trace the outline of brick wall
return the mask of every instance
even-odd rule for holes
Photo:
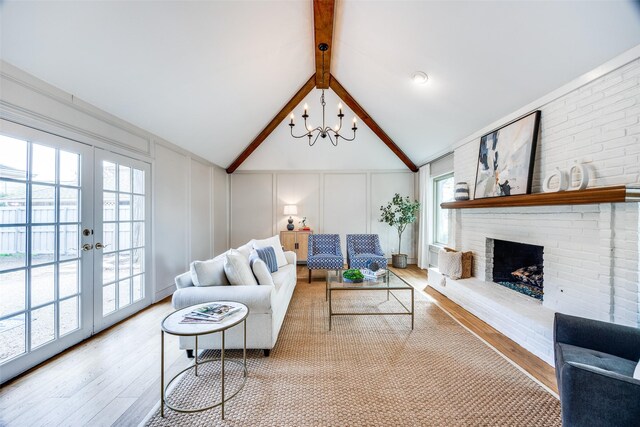
[[[557,311],[624,324],[640,326],[639,297],[640,220],[638,202],[574,206],[458,210],[450,212],[452,228],[449,242],[462,249],[473,251],[476,258],[474,276],[485,278],[486,237],[516,241],[544,246],[545,281],[544,306]],[[541,192],[542,180],[557,167],[568,170],[575,161],[586,163],[591,171],[590,187],[640,183],[640,58],[629,63],[587,84],[537,108],[542,111],[540,136],[534,167],[533,192]],[[468,181],[473,196],[479,138],[457,147],[454,154],[455,181]]]

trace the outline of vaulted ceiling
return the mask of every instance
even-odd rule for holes
[[[70,1],[0,2],[0,58],[104,110],[227,168],[315,72],[312,1],[175,1],[153,2],[131,1]],[[337,0],[331,72],[415,164],[439,154],[464,137],[575,78],[640,43],[640,11],[632,1],[575,2],[503,1],[367,1]],[[245,169],[336,169],[353,167],[356,155],[362,168],[399,169],[405,165],[361,123],[358,140],[335,147],[319,143],[309,149],[305,141],[289,138],[286,118],[241,167]],[[319,91],[313,90],[306,98],[312,119],[319,111]],[[430,75],[429,84],[416,87],[409,77],[418,69]],[[327,92],[328,121],[331,125],[337,99],[332,91]],[[353,114],[345,107],[347,119]]]

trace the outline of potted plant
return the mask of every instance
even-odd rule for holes
[[[401,243],[402,235],[408,225],[416,221],[416,214],[420,208],[420,204],[416,199],[412,202],[407,195],[404,199],[397,192],[391,201],[385,206],[380,206],[381,216],[379,221],[396,228],[398,232],[398,254],[392,254],[392,266],[398,268],[406,268],[407,264],[407,255],[401,253]]]

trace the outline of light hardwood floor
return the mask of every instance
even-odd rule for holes
[[[122,322],[90,338],[4,385],[0,391],[0,425],[5,426],[104,425],[137,426],[159,400],[160,387],[159,383],[160,367],[159,353],[160,345],[159,323],[172,309],[169,299],[165,299]],[[426,272],[413,265],[396,272],[436,304],[504,355],[551,389],[556,390],[554,369],[499,332],[431,288],[426,289]],[[190,364],[183,351],[178,350],[177,338],[166,335],[165,360],[169,375]],[[306,285],[307,269],[301,265],[298,270],[298,286]],[[316,272],[313,281],[323,281],[325,277]]]

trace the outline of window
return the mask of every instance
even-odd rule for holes
[[[443,209],[440,207],[440,203],[452,201],[454,200],[454,179],[453,172],[449,174],[443,175],[434,179],[434,195],[435,199],[434,214],[434,244],[447,245],[449,236],[449,229],[448,210]]]

